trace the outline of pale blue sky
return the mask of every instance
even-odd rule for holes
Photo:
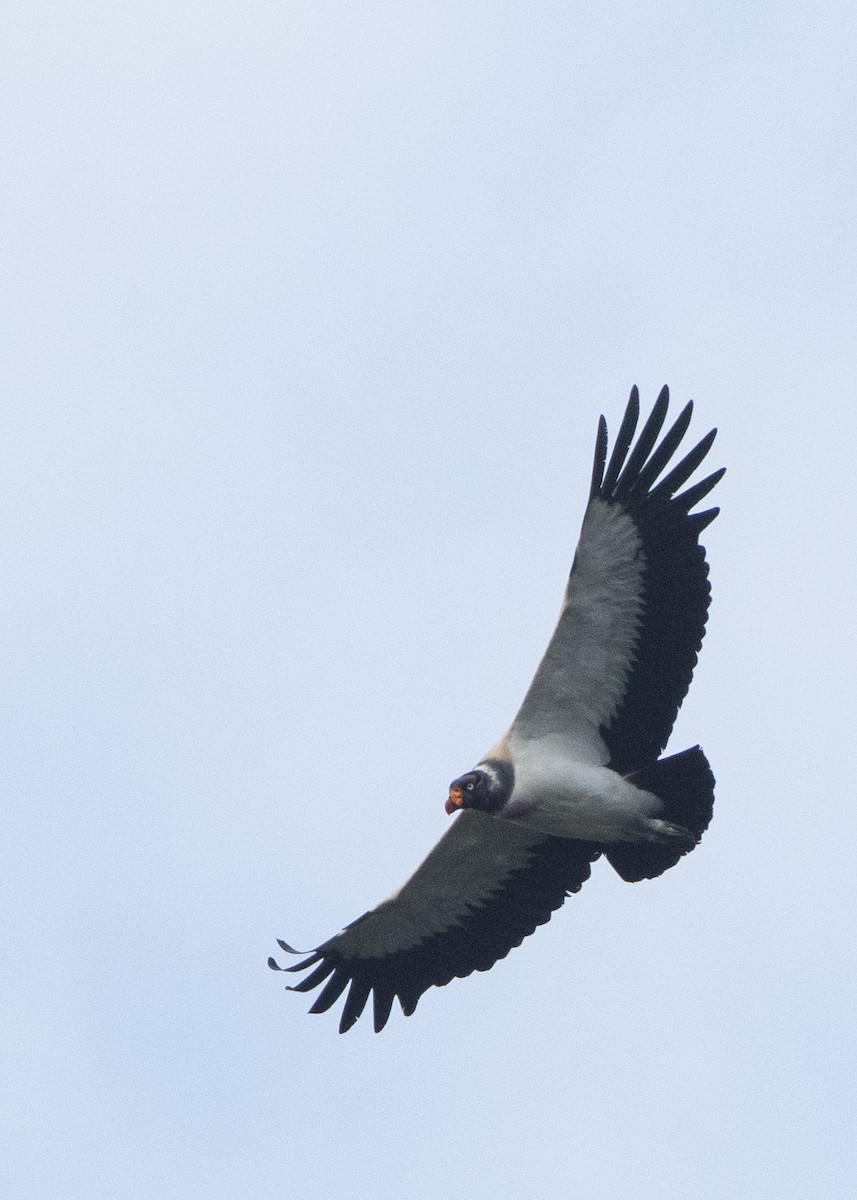
[[[244,1200],[543,1195],[764,1200],[851,1196],[855,1171],[855,587],[857,18],[851,4],[455,3],[52,4],[29,0],[2,11],[2,402],[0,484],[3,642],[2,1063],[8,1110],[0,1126],[0,1190],[5,1198]],[[492,972],[427,993],[411,1020],[396,1012],[380,1037],[363,1021],[344,1039],[264,966],[278,935],[305,947],[326,937],[400,884],[446,827],[445,786],[491,744],[514,714],[553,625],[583,511],[598,413],[614,431],[633,382],[649,406],[662,383],[697,402],[696,433],[720,426],[711,465],[727,464],[719,519],[707,534],[715,601],[700,664],[670,749],[703,742],[718,779],[715,819],[699,850],[658,881],[627,886],[601,863],[580,895]]]

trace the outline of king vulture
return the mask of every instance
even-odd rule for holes
[[[589,878],[592,862],[603,855],[625,881],[658,877],[697,845],[712,816],[714,777],[700,746],[661,758],[700,651],[710,598],[707,561],[698,537],[719,510],[691,511],[721,480],[723,469],[680,491],[711,449],[714,429],[665,474],[691,421],[691,401],[661,438],[669,403],[665,386],[635,441],[640,399],[633,388],[609,461],[606,421],[600,417],[587,509],[557,626],[512,726],[474,766],[451,783],[445,808],[455,821],[402,888],[296,963],[284,968],[270,958],[272,970],[312,971],[289,990],[306,993],[324,984],[310,1011],[326,1012],[348,988],[339,1027],[344,1033],[357,1021],[372,993],[375,1031],[385,1027],[395,998],[409,1016],[424,991],[490,967],[543,923]],[[298,954],[281,940],[283,952]]]

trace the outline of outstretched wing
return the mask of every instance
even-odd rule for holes
[[[704,632],[710,598],[707,561],[698,536],[720,511],[716,508],[694,513],[689,511],[708,494],[725,472],[721,469],[680,493],[710,449],[717,430],[712,430],[661,479],[690,424],[693,405],[690,401],[658,443],[668,408],[669,391],[665,386],[632,448],[639,412],[639,396],[634,387],[608,465],[606,420],[600,418],[589,501],[558,625],[508,736],[514,741],[556,737],[571,742],[581,758],[627,773],[655,760],[666,745],[679,708],[688,689]]]
[[[325,984],[310,1011],[317,1014],[330,1008],[350,984],[338,1029],[344,1033],[358,1020],[372,991],[375,1031],[383,1029],[397,996],[405,1015],[412,1014],[423,991],[489,968],[558,910],[567,895],[580,889],[600,851],[593,844],[547,836],[505,820],[471,810],[460,814],[413,876],[396,893],[317,948],[304,960],[285,969],[269,958],[271,969],[293,971],[316,968],[290,990],[306,992]],[[288,953],[296,953],[282,940],[279,946]]]

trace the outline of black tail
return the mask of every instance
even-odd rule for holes
[[[631,882],[659,876],[698,844],[712,817],[715,781],[708,762],[700,747],[696,746],[682,752],[660,760],[626,777],[635,785],[658,796],[665,804],[661,818],[688,831],[689,840],[677,838],[667,843],[640,842],[615,844],[605,851],[607,859],[624,880]]]

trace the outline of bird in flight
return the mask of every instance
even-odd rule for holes
[[[306,993],[324,984],[310,1011],[328,1011],[348,987],[339,1027],[341,1033],[355,1025],[372,993],[375,1031],[384,1028],[396,997],[407,1016],[427,989],[490,967],[548,919],[589,878],[592,863],[602,854],[623,879],[632,882],[659,876],[697,845],[713,814],[714,776],[700,746],[660,758],[688,688],[702,642],[710,598],[708,567],[699,537],[720,510],[691,511],[723,477],[723,468],[681,491],[711,449],[714,429],[667,471],[691,420],[693,402],[689,402],[661,438],[670,399],[665,386],[638,435],[639,395],[633,388],[609,461],[605,417],[599,421],[588,503],[557,626],[520,709],[509,729],[477,764],[451,783],[445,808],[456,819],[415,873],[392,895],[290,967],[269,959],[272,970],[312,971],[289,989]],[[285,954],[298,955],[285,941],[278,941]]]

